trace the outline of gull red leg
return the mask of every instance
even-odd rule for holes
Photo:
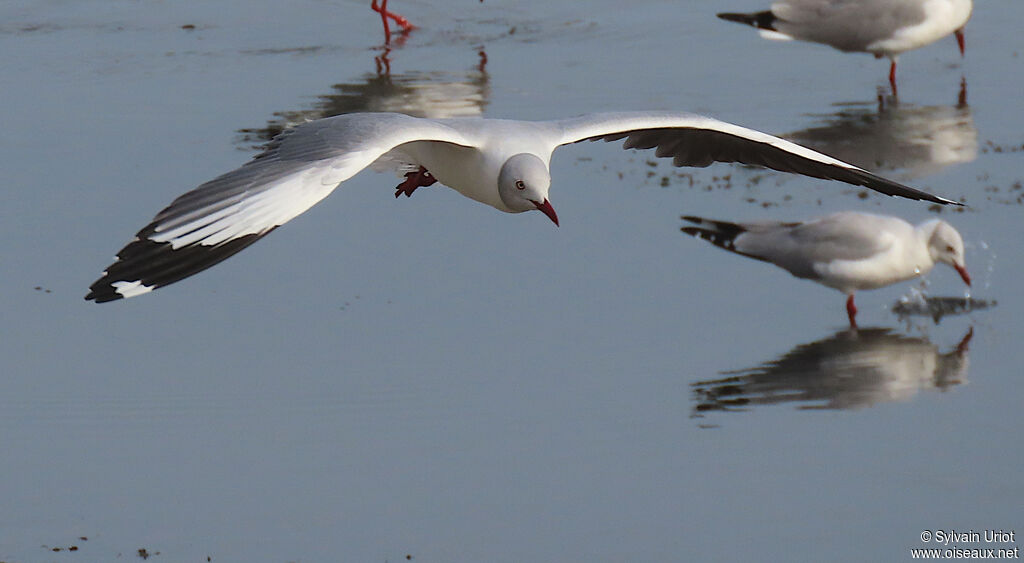
[[[402,32],[406,33],[415,28],[405,17],[387,10],[387,4],[388,0],[382,0],[378,6],[378,0],[371,0],[371,9],[381,14],[381,16],[387,41],[390,39],[390,30],[388,22],[388,17],[402,28]]]
[[[395,197],[397,198],[404,193],[409,198],[418,187],[430,186],[438,181],[421,165],[418,171],[405,173],[406,180],[396,187]]]
[[[380,13],[387,43],[390,39],[390,30],[387,18],[386,4],[387,0],[383,0],[384,4],[384,7],[378,5],[377,0],[371,0],[371,9],[379,13]]]
[[[857,313],[857,309],[854,303],[854,294],[851,293],[848,297],[846,305],[850,326],[856,330],[857,326],[855,318]]]
[[[889,80],[892,90],[894,97],[897,96],[896,73],[896,68],[897,64],[895,58],[891,62],[889,76]]]
[[[960,52],[962,57],[966,56],[965,55],[965,39],[964,35],[963,28],[962,28],[955,31],[954,34],[957,41]]]

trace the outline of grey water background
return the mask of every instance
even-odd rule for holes
[[[679,2],[510,3],[445,0],[392,2],[421,27],[389,51],[390,78],[378,72],[383,35],[364,0],[276,2],[7,1],[0,5],[0,150],[5,182],[0,194],[0,315],[0,562],[133,560],[141,547],[165,561],[440,561],[905,560],[925,529],[1022,531],[1021,368],[1021,201],[1024,70],[1018,28],[1024,4],[1010,0],[979,2],[967,30],[967,57],[961,61],[952,38],[901,57],[899,102],[878,110],[877,89],[887,92],[887,62],[806,44],[764,42],[751,30],[714,19],[715,11],[762,9],[758,0]],[[221,266],[150,295],[98,307],[81,299],[116,250],[175,196],[247,160],[268,130],[333,109],[543,119],[609,109],[690,110],[799,140],[922,188],[968,202],[962,212],[876,195],[846,185],[727,165],[681,170],[606,143],[565,147],[554,155],[552,197],[562,228],[537,213],[508,216],[435,186],[396,201],[393,176],[364,172],[306,214]],[[940,215],[964,233],[975,298],[999,301],[997,307],[957,317],[898,319],[889,308],[920,285],[909,283],[859,295],[861,335],[847,334],[842,295],[760,263],[733,256],[679,233],[682,213],[730,219],[802,219],[845,208],[895,214],[916,222]],[[964,296],[956,273],[940,265],[928,278],[930,295]],[[967,106],[957,107],[961,78],[967,83]]]

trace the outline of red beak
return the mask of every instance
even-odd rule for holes
[[[954,265],[954,267],[961,277],[966,284],[966,285],[971,286],[971,279],[965,267],[961,265]]]
[[[558,218],[556,213],[549,201],[546,199],[541,203],[531,200],[533,204],[558,226],[559,226]]]
[[[962,57],[964,56],[965,48],[965,39],[962,27],[961,29],[955,30],[954,34],[958,44],[960,52]]]

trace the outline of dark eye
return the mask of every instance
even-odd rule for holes
[[[515,183],[515,187],[520,190],[524,190],[526,186],[525,187],[525,183],[521,180],[517,180]]]
[[[947,245],[946,251],[951,253],[954,252],[954,247],[951,245]]]

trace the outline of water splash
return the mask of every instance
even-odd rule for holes
[[[957,297],[929,297],[921,294],[907,298],[901,297],[890,309],[903,320],[907,320],[911,317],[931,317],[934,323],[938,325],[943,317],[965,314],[994,307],[998,303],[994,300],[981,300],[968,297],[963,298]]]
[[[986,290],[990,289],[994,274],[997,255],[990,245],[985,240],[980,240],[978,245],[983,254],[987,257],[983,286],[981,287]]]

